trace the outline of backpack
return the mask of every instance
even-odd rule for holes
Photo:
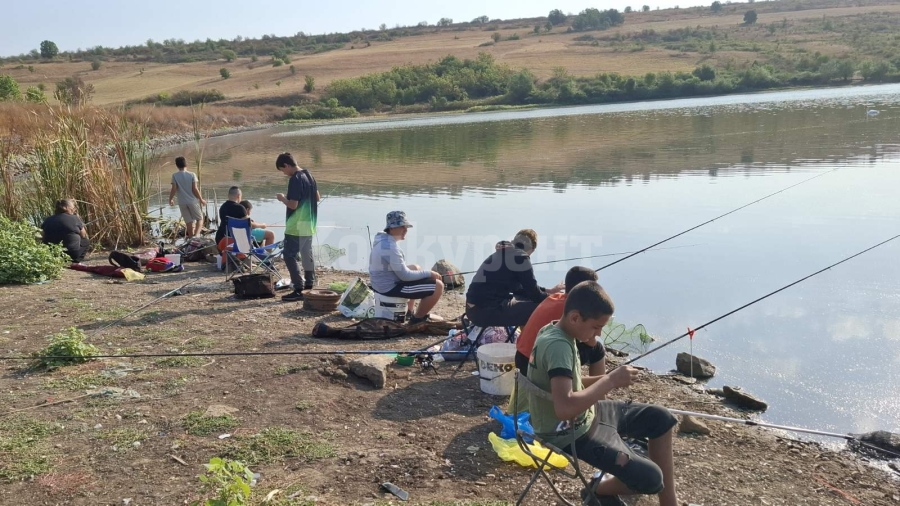
[[[212,239],[198,238],[194,238],[181,247],[180,253],[182,256],[182,261],[192,262],[205,261],[208,254],[218,254],[219,252],[217,247]]]
[[[265,273],[257,273],[255,274],[248,274],[232,278],[236,299],[243,299],[271,298],[275,296],[275,289],[271,274]]]
[[[137,272],[140,272],[141,268],[139,257],[121,251],[115,250],[109,253],[108,261],[111,265],[122,268],[129,268]]]
[[[147,270],[154,272],[169,272],[177,269],[174,263],[166,260],[165,257],[157,257],[152,259],[147,262]]]

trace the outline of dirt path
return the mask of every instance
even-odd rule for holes
[[[506,400],[481,393],[470,362],[458,376],[446,362],[434,373],[415,367],[393,367],[386,389],[376,390],[368,382],[345,372],[344,360],[322,356],[169,358],[103,360],[50,372],[23,374],[21,362],[0,361],[0,504],[173,505],[199,498],[201,466],[215,456],[243,457],[261,477],[255,489],[254,504],[276,489],[270,504],[323,505],[399,504],[378,488],[386,480],[410,492],[410,504],[511,505],[528,478],[528,470],[498,460],[486,437],[500,426],[488,417],[490,407]],[[5,356],[18,356],[44,348],[47,336],[73,325],[83,329],[103,352],[298,351],[348,349],[413,349],[438,339],[434,336],[412,336],[389,341],[354,342],[313,339],[308,334],[322,315],[276,300],[236,301],[219,273],[206,264],[188,264],[185,273],[149,275],[142,283],[124,283],[68,270],[61,280],[40,286],[0,286],[0,345]],[[875,469],[853,455],[782,437],[765,430],[710,421],[711,435],[676,437],[677,474],[681,499],[702,505],[900,505],[898,474]],[[640,383],[620,396],[690,410],[742,417],[713,397],[666,377],[643,374]],[[96,329],[196,277],[202,278],[188,294],[164,299],[107,330]],[[93,386],[132,389],[140,398],[82,397]],[[462,313],[462,296],[448,293],[436,312],[448,318]],[[539,484],[525,504],[554,504],[545,484]],[[217,404],[234,410],[227,418],[211,419],[198,416]],[[324,271],[319,286],[355,277],[351,274]],[[579,497],[576,483],[563,481],[562,486],[572,499]],[[650,505],[657,502],[644,498],[633,504]]]

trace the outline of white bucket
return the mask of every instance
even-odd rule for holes
[[[515,380],[515,361],[516,345],[511,343],[492,343],[480,346],[477,351],[477,356],[480,380],[480,388],[485,393],[493,395],[508,395],[512,393]]]
[[[405,321],[408,305],[408,299],[402,298],[385,296],[376,292],[374,297],[375,299],[375,312],[374,316],[377,318],[383,318],[393,320],[401,323]]]
[[[181,263],[181,255],[179,254],[164,254],[166,261],[171,262],[176,266],[180,265]]]

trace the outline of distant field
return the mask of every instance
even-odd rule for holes
[[[515,33],[521,39],[478,47],[490,41],[493,31],[473,28],[463,31],[445,28],[424,35],[405,37],[386,42],[372,42],[370,46],[347,44],[341,49],[310,55],[293,55],[291,64],[297,69],[292,76],[289,65],[273,68],[262,55],[256,64],[244,57],[228,64],[225,60],[205,62],[166,64],[105,61],[99,71],[91,71],[89,62],[57,62],[33,64],[34,71],[5,64],[0,72],[14,77],[22,87],[44,83],[51,91],[55,82],[76,73],[95,87],[94,103],[99,105],[118,104],[164,92],[217,88],[231,100],[268,101],[301,93],[305,74],[314,76],[319,91],[332,80],[388,70],[397,65],[434,62],[449,54],[462,58],[472,58],[482,51],[511,66],[528,68],[541,78],[549,77],[555,67],[564,67],[574,76],[592,75],[603,71],[632,75],[663,71],[691,71],[700,63],[741,65],[754,61],[765,61],[765,55],[752,51],[723,51],[707,54],[674,50],[655,45],[632,51],[605,40],[595,45],[574,40],[583,33],[566,33],[564,27],[536,35],[532,33],[533,24],[543,24],[543,19],[504,22],[497,30],[503,39]],[[651,30],[658,32],[690,27],[716,27],[735,39],[771,44],[771,33],[767,40],[766,25],[780,23],[798,23],[811,20],[850,18],[868,13],[899,14],[900,5],[868,5],[857,7],[816,8],[804,10],[777,10],[803,4],[796,1],[753,4],[727,4],[723,13],[712,14],[708,8],[674,9],[626,14],[625,25],[606,31],[588,33],[599,38]],[[792,50],[820,51],[824,54],[843,55],[851,51],[839,32],[824,32],[811,35],[778,34],[777,44],[794,46]],[[751,8],[759,12],[758,22],[749,28],[741,25],[744,12]],[[221,67],[229,69],[232,77],[224,81],[218,73]]]

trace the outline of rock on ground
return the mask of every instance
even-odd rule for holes
[[[767,403],[751,394],[745,392],[740,389],[740,387],[734,387],[724,386],[723,391],[727,399],[739,406],[747,409],[765,411],[768,407]]]
[[[447,289],[462,288],[465,284],[464,275],[458,274],[463,271],[447,260],[443,259],[437,261],[434,265],[431,270],[439,273],[444,276],[443,280]]]
[[[704,359],[688,353],[682,352],[676,356],[676,368],[680,373],[690,377],[699,378],[709,378],[714,376],[717,368],[711,363]]]
[[[382,389],[386,383],[388,366],[394,361],[394,357],[390,355],[368,355],[352,360],[349,365],[350,370],[354,375],[370,380],[377,389]]]

